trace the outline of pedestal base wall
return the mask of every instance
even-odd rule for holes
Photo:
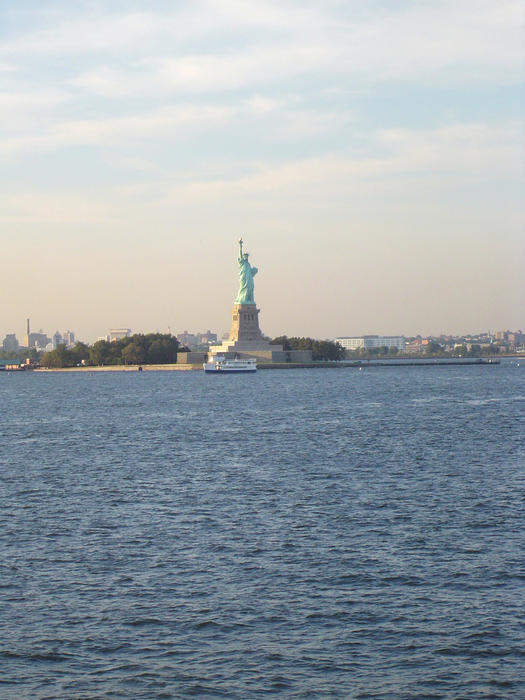
[[[223,355],[228,359],[237,357],[244,358],[254,357],[262,361],[279,363],[290,362],[312,362],[311,351],[284,351],[282,345],[273,345],[260,331],[258,317],[259,311],[254,304],[235,304],[232,310],[232,324],[228,339],[220,345],[210,346],[208,355]]]

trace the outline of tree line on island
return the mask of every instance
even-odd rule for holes
[[[491,356],[499,354],[500,350],[499,346],[493,344],[486,346],[482,346],[478,344],[473,344],[468,346],[464,344],[457,345],[453,350],[447,350],[436,341],[430,341],[424,348],[423,352],[417,354],[401,351],[395,347],[390,347],[358,348],[354,350],[346,349],[346,359],[353,359],[395,358],[412,359],[423,356],[434,358],[460,357],[469,358],[467,357],[478,358],[484,356]]]
[[[385,346],[370,348],[359,348],[352,350],[343,348],[339,343],[325,340],[317,340],[307,337],[293,337],[281,336],[269,342],[282,345],[284,350],[312,350],[312,361],[333,361],[384,358],[393,358],[414,359],[414,354],[401,352],[398,348]],[[494,345],[483,347],[474,343],[469,347],[465,345],[459,345],[451,351],[447,351],[437,341],[431,341],[425,346],[424,355],[428,357],[480,357],[484,355],[491,355],[498,354],[499,348]]]
[[[313,361],[337,361],[345,359],[345,349],[338,343],[326,340],[318,340],[307,337],[288,337],[285,335],[276,338],[270,341],[271,344],[282,345],[284,351],[299,350],[311,350]]]
[[[39,362],[43,366],[53,368],[73,367],[81,365],[99,366],[106,365],[131,365],[154,364],[166,364],[177,363],[177,352],[188,351],[186,347],[181,347],[179,341],[169,334],[152,333],[148,334],[137,334],[111,342],[104,340],[99,340],[91,346],[78,341],[72,348],[68,348],[64,345],[60,345],[54,350],[45,353]]]

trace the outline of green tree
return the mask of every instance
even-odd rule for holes
[[[59,368],[70,367],[74,365],[74,359],[70,351],[66,348],[65,344],[59,344],[57,348],[44,354],[40,362],[42,366],[53,368]]]
[[[435,341],[430,341],[427,345],[425,349],[425,353],[428,355],[442,353],[443,349],[441,345]]]
[[[292,349],[288,338],[285,334],[284,336],[280,336],[270,340],[270,344],[278,345],[282,345],[284,350],[288,351]]]
[[[345,355],[345,349],[338,343],[326,340],[318,340],[307,337],[293,337],[281,336],[269,341],[273,344],[278,344],[282,345],[285,351],[296,350],[311,350],[313,361],[335,361],[344,359]]]
[[[491,343],[492,344],[483,347],[482,350],[482,354],[489,355],[494,355],[499,353],[499,346],[496,345]]]
[[[91,364],[99,366],[115,364],[113,361],[115,357],[113,344],[105,340],[99,340],[93,344],[93,345],[90,349],[89,357]]]
[[[83,361],[88,362],[90,358],[90,350],[87,344],[82,342],[78,341],[69,351],[75,365],[80,365]]]
[[[326,340],[321,341],[317,340],[312,340],[312,356],[315,361],[338,361],[344,359],[345,355],[345,349],[338,343]]]
[[[122,358],[125,364],[141,364],[145,362],[146,356],[146,349],[140,344],[140,340],[136,342],[132,342],[126,345],[122,351]]]
[[[453,353],[454,356],[464,356],[462,357],[468,356],[468,351],[466,345],[463,344],[458,346],[454,348]]]
[[[162,364],[173,363],[177,361],[177,353],[179,349],[179,344],[176,338],[169,336],[162,336],[158,337],[152,337],[148,347],[147,358],[147,362],[154,364]]]
[[[23,347],[25,348],[20,348],[16,351],[6,351],[0,348],[0,359],[5,360],[17,360],[21,363],[24,363],[28,358],[33,363],[38,363],[40,359],[44,354],[42,351],[38,351],[33,347],[27,348]]]
[[[98,341],[90,348],[81,342],[72,349],[77,364],[88,358],[90,364],[99,365],[142,364],[164,364],[176,362],[180,346],[176,338],[168,334],[152,333],[150,334],[136,334],[132,336],[123,338],[111,343],[105,340]]]

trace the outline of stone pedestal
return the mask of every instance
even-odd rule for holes
[[[256,304],[235,304],[232,310],[232,325],[230,330],[228,342],[267,342],[260,331],[258,317],[260,310],[256,308]]]
[[[210,355],[224,355],[228,357],[257,357],[271,361],[281,361],[283,350],[282,345],[272,345],[263,335],[259,327],[259,322],[258,318],[259,312],[255,304],[235,304],[232,310],[232,324],[228,339],[220,345],[210,347]]]

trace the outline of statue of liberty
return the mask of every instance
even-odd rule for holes
[[[243,253],[243,243],[242,238],[239,241],[239,255],[238,259],[239,275],[239,289],[235,303],[238,304],[255,304],[254,297],[254,277],[258,270],[256,267],[252,267],[249,262],[249,253]]]

